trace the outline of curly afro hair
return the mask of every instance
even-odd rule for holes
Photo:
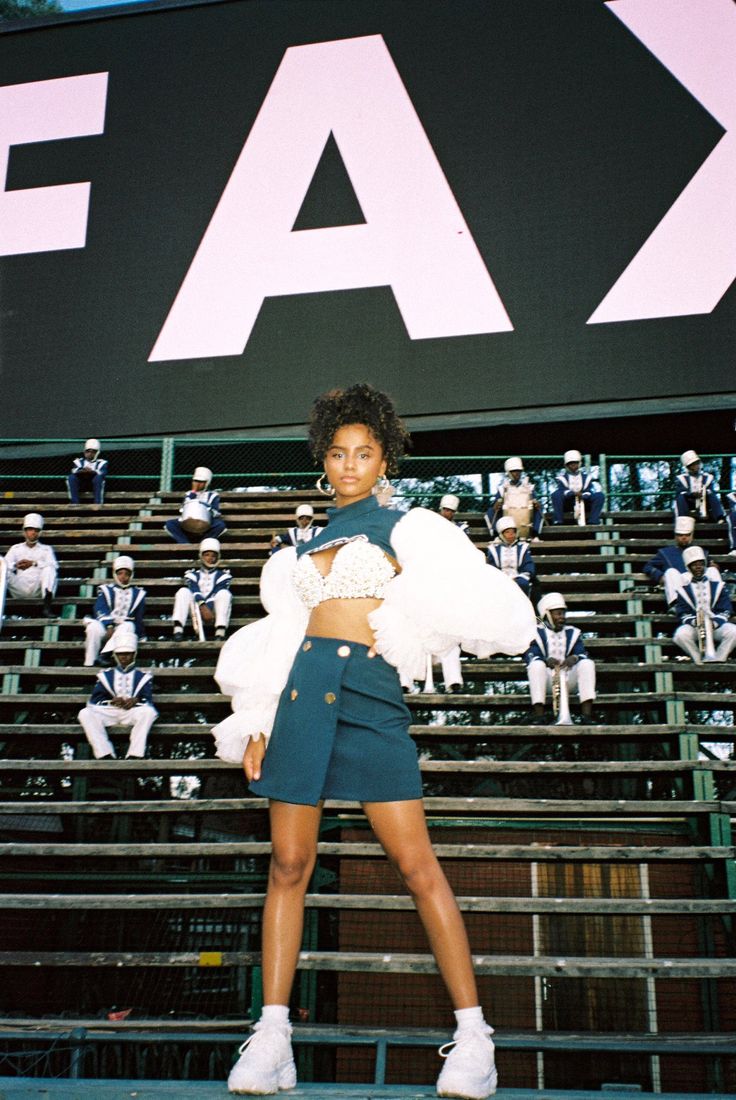
[[[392,401],[386,394],[365,383],[358,383],[345,390],[335,389],[320,395],[313,404],[309,422],[309,445],[316,464],[322,463],[336,433],[343,425],[365,424],[382,447],[386,461],[388,475],[396,475],[398,468],[398,462],[410,441],[410,437],[396,411]]]

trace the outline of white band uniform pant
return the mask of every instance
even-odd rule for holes
[[[596,698],[596,674],[594,661],[589,658],[581,658],[572,668],[567,670],[569,692],[573,692],[577,690],[580,701],[585,702]],[[544,704],[546,697],[547,689],[551,687],[553,676],[553,670],[548,668],[543,660],[534,660],[527,666],[527,671],[532,705]]]
[[[227,628],[230,619],[232,603],[232,593],[228,590],[224,590],[215,594],[214,598],[204,601],[214,609],[215,619],[215,628]],[[172,619],[186,627],[191,609],[192,592],[186,587],[181,587],[176,591]]]
[[[722,626],[714,629],[712,633],[716,647],[714,660],[725,661],[736,644],[736,624],[728,622]],[[684,624],[678,627],[674,635],[674,642],[687,653],[696,664],[702,663],[698,639],[698,631],[695,626]]]
[[[14,572],[8,571],[7,592],[11,597],[28,598],[41,597],[47,592],[52,595],[56,592],[57,578],[57,570],[55,566],[51,565],[39,567],[34,565],[27,569]]]
[[[79,712],[78,718],[96,759],[108,755],[116,756],[114,748],[107,733],[107,728],[114,726],[132,727],[128,748],[127,757],[141,758],[144,756],[148,734],[158,715],[157,709],[149,704],[138,704],[128,710],[121,707],[103,704],[89,704]]]

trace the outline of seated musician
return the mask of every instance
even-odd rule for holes
[[[688,450],[681,455],[683,470],[676,478],[676,497],[674,507],[675,517],[694,515],[703,520],[710,519],[720,523],[725,523],[725,517],[714,476],[710,473],[703,471],[701,458],[694,450]]]
[[[502,516],[496,523],[498,538],[487,548],[487,559],[490,565],[500,570],[513,579],[525,594],[529,597],[532,584],[536,575],[536,568],[532,556],[529,543],[518,538],[516,520],[510,516]]]
[[[691,546],[684,551],[683,558],[691,579],[678,590],[676,605],[676,613],[680,624],[674,634],[674,642],[696,663],[725,661],[736,644],[736,626],[729,621],[732,613],[732,602],[724,581],[710,579],[706,574],[705,552],[701,547]]]
[[[596,695],[596,675],[595,664],[586,651],[578,628],[566,625],[566,603],[561,593],[549,593],[540,599],[537,608],[541,621],[535,639],[524,655],[532,702],[531,724],[538,725],[546,724],[545,701],[548,688],[552,688],[555,676],[566,675],[569,691],[577,691],[581,706],[581,722],[585,725],[593,725],[592,708]]]
[[[199,546],[199,566],[188,570],[184,577],[184,585],[176,591],[172,618],[173,626],[173,640],[182,641],[185,627],[190,614],[194,617],[199,612],[203,631],[209,625],[215,624],[215,640],[225,640],[232,607],[232,595],[230,589],[232,576],[229,570],[221,566],[221,549],[219,541],[213,538],[205,538]]]
[[[197,467],[194,471],[190,490],[186,493],[179,511],[179,517],[166,521],[164,528],[177,543],[185,544],[199,543],[204,536],[218,539],[228,530],[220,515],[220,498],[218,492],[209,488],[213,474],[209,468]]]
[[[557,486],[551,495],[554,518],[553,523],[558,526],[565,522],[565,512],[572,512],[574,521],[581,525],[596,525],[600,523],[604,502],[604,493],[596,488],[593,476],[590,470],[582,469],[582,454],[576,450],[568,450],[563,457],[564,469],[556,476]]]
[[[505,475],[490,505],[485,517],[486,523],[492,536],[499,534],[498,521],[501,517],[511,515],[516,521],[520,538],[528,539],[531,525],[532,541],[539,541],[544,522],[544,514],[541,504],[536,498],[533,484],[524,472],[522,459],[516,455],[507,459],[504,464]]]
[[[94,688],[87,704],[77,716],[96,759],[115,758],[116,753],[107,731],[109,727],[120,726],[130,727],[130,738],[126,758],[144,758],[148,734],[159,713],[153,704],[153,683],[151,674],[136,667],[138,637],[129,624],[122,624],[115,631],[105,648],[113,653],[115,666],[99,672]]]
[[[109,640],[116,628],[124,623],[128,624],[140,641],[145,637],[144,617],[145,613],[146,589],[132,584],[135,566],[133,559],[125,554],[115,559],[112,570],[113,582],[100,586],[92,614],[84,618],[86,639],[84,666],[93,666],[97,660],[103,641]]]
[[[5,556],[6,582],[6,591],[8,596],[22,599],[39,598],[43,600],[42,616],[52,619],[55,615],[52,604],[57,585],[58,575],[58,564],[53,548],[39,539],[44,526],[43,517],[37,513],[29,513],[24,518],[22,526],[24,542],[12,545]]]
[[[74,504],[80,503],[80,493],[91,493],[95,504],[100,505],[104,502],[105,482],[108,469],[108,461],[99,457],[101,446],[99,439],[90,438],[85,442],[82,456],[74,459],[71,471],[67,479],[67,483],[70,502]]]
[[[659,549],[655,555],[644,565],[643,570],[653,584],[659,584],[663,589],[668,608],[673,611],[679,589],[688,581],[689,577],[683,558],[683,553],[693,542],[695,523],[694,516],[678,516],[675,521],[674,542]],[[706,551],[706,570],[710,579],[720,580],[720,573],[716,566],[707,565],[708,556]]]
[[[295,547],[300,543],[309,541],[320,533],[322,528],[313,524],[314,510],[311,504],[304,503],[297,506],[295,513],[295,526],[280,534],[276,534],[272,537],[270,555],[282,548],[289,546]]]

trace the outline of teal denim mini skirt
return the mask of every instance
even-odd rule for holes
[[[409,734],[410,717],[396,670],[379,655],[368,657],[368,646],[338,639],[309,636],[301,644],[281,696],[260,779],[249,784],[252,793],[288,803],[316,805],[323,799],[368,802],[399,801],[423,797],[416,747]]]

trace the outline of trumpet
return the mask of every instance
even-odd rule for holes
[[[574,518],[579,526],[586,526],[586,514],[585,501],[581,494],[581,496],[575,498],[574,511]]]
[[[697,613],[696,624],[698,635],[698,642],[701,658],[707,661],[711,661],[715,660],[715,650],[713,630],[713,622],[709,613],[705,612],[703,608],[699,608]]]
[[[554,668],[552,678],[552,698],[553,712],[556,717],[555,725],[573,725],[570,712],[567,669],[558,665]]]

